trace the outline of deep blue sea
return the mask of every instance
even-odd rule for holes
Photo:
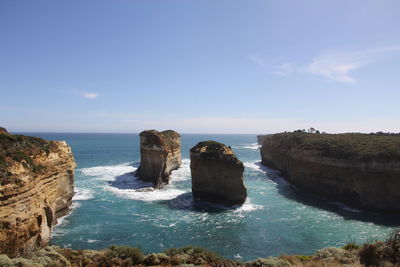
[[[299,193],[281,178],[278,172],[260,165],[260,154],[255,135],[226,135],[182,134],[182,151],[183,163],[180,169],[173,172],[171,182],[165,189],[151,192],[136,192],[135,189],[144,185],[132,175],[138,166],[140,160],[139,141],[138,134],[86,134],[24,133],[52,140],[66,140],[72,148],[77,164],[75,179],[75,194],[71,213],[62,219],[52,232],[52,244],[79,249],[101,249],[113,245],[123,245],[140,246],[144,252],[160,252],[168,248],[192,245],[204,247],[217,252],[228,258],[243,260],[251,260],[258,257],[275,256],[283,254],[310,254],[323,247],[343,245],[351,239],[359,242],[385,238],[392,228],[400,225],[400,216],[384,215],[356,210],[342,205]],[[230,145],[238,157],[245,165],[244,179],[248,190],[248,200],[243,206],[231,209],[196,203],[192,203],[189,149],[198,142],[211,139]]]

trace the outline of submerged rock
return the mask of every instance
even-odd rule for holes
[[[190,157],[191,161],[190,165],[192,178],[192,192],[195,199],[205,201],[230,205],[243,204],[247,197],[247,191],[243,181],[243,175],[244,167],[242,162],[236,157],[231,148],[215,141],[207,141],[199,143],[190,150]]]
[[[52,226],[57,223],[57,219],[67,213],[74,193],[74,170],[76,166],[70,147],[64,141],[47,141],[40,138],[8,134],[4,129],[0,134],[0,242],[0,253],[4,253],[12,257],[26,254],[49,243]]]
[[[181,137],[177,132],[170,130],[159,132],[155,130],[147,130],[140,133],[140,143],[141,163],[137,174],[141,180],[148,182],[152,182],[157,189],[168,183],[171,171],[178,169],[181,163]]]

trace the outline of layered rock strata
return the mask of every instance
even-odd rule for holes
[[[74,170],[76,166],[70,147],[64,141],[46,141],[40,138],[9,134],[4,130],[0,135],[0,253],[5,253],[12,257],[26,254],[37,248],[48,244],[52,226],[57,223],[58,218],[66,214],[74,193]]]
[[[243,181],[244,164],[236,157],[231,148],[215,141],[207,141],[199,143],[190,150],[190,157],[191,161],[190,165],[192,180],[192,192],[195,199],[209,202],[220,203],[227,205],[243,204],[247,197],[247,190]]]
[[[298,133],[274,134],[265,140],[261,149],[261,155],[263,164],[280,170],[288,181],[301,190],[315,194],[331,200],[343,202],[350,206],[387,212],[400,212],[400,136],[381,136],[362,134],[345,134],[337,135]]]
[[[177,132],[170,130],[159,132],[155,130],[147,130],[140,133],[140,145],[141,163],[137,174],[141,180],[148,182],[152,182],[157,189],[161,187],[169,182],[169,177],[172,171],[178,169],[181,164],[181,137]]]

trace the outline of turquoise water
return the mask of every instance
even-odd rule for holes
[[[332,246],[341,246],[351,239],[361,242],[368,240],[385,238],[392,228],[400,225],[400,216],[384,215],[360,211],[299,193],[283,180],[275,170],[260,166],[260,156],[255,135],[204,135],[186,134],[182,135],[182,146],[183,166],[178,170],[173,172],[171,184],[164,190],[149,192],[135,192],[134,189],[145,185],[133,178],[132,173],[137,167],[140,159],[138,134],[30,134],[50,140],[65,140],[71,145],[77,164],[75,183],[76,193],[72,210],[53,231],[52,244],[79,249],[100,249],[113,245],[126,245],[139,246],[146,252],[159,252],[171,247],[180,247],[190,245],[201,246],[218,252],[231,259],[249,260],[272,255],[277,256],[283,253],[290,254],[310,254],[323,247]],[[231,146],[245,166],[244,178],[248,191],[248,201],[241,207],[229,210],[221,207],[196,203],[192,202],[189,161],[189,149],[198,142],[211,139],[216,140]]]

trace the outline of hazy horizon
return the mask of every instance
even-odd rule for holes
[[[400,2],[395,0],[373,1],[355,0],[323,1],[263,1],[214,0],[196,1],[110,1],[98,0],[58,2],[47,0],[39,1],[5,1],[0,2],[0,28],[2,33],[0,47],[0,125],[12,132],[137,132],[147,129],[173,129],[182,133],[272,133],[313,127],[329,133],[350,132],[400,132],[400,74],[400,15]]]

